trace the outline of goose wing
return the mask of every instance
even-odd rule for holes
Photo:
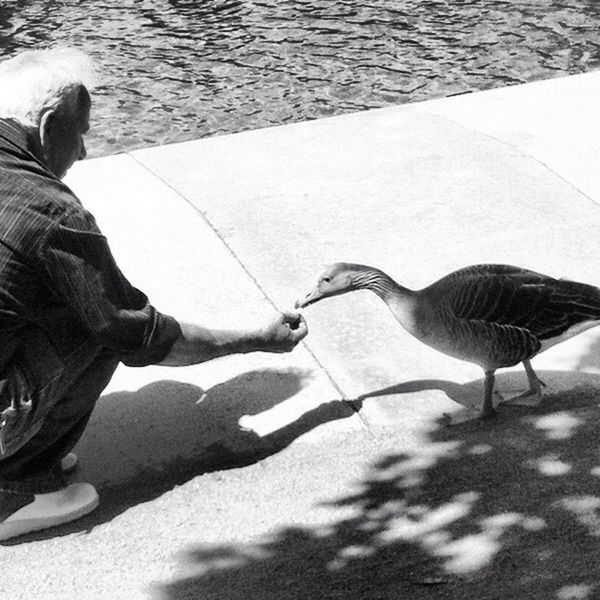
[[[541,344],[537,337],[526,329],[510,325],[501,324],[475,319],[448,319],[445,329],[446,337],[443,347],[438,348],[453,356],[479,364],[485,369],[512,366],[535,355],[541,349]]]
[[[541,341],[559,336],[578,323],[600,319],[600,290],[596,287],[572,281],[553,278],[536,272],[507,265],[476,265],[455,272],[440,280],[430,288],[443,311],[447,311],[457,319],[519,328],[525,330]]]

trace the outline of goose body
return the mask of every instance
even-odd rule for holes
[[[555,278],[525,269],[508,265],[479,265],[469,266],[449,274],[421,290],[411,290],[399,284],[381,270],[363,265],[336,262],[322,274],[315,288],[304,298],[296,303],[298,307],[307,306],[324,298],[360,289],[370,289],[382,299],[402,326],[420,341],[448,355],[477,364],[484,370],[486,376],[482,416],[491,416],[494,412],[492,398],[495,370],[523,362],[530,384],[528,394],[535,393],[541,398],[541,383],[530,364],[531,358],[548,348],[600,323],[600,289],[583,283]]]

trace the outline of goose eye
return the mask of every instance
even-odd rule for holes
[[[323,277],[322,280],[322,282],[327,283],[329,283],[331,279],[330,277]]]

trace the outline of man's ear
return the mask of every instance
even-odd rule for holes
[[[52,128],[53,128],[56,115],[56,112],[53,108],[44,112],[41,117],[38,130],[40,141],[44,155],[46,155],[52,144]]]

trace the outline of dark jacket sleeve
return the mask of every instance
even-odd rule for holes
[[[114,351],[126,365],[143,366],[160,362],[167,356],[181,331],[180,327],[175,319],[156,310],[141,291],[131,285],[117,266],[106,239],[99,230],[92,216],[83,209],[73,212],[49,230],[45,243],[41,245],[42,259],[49,287],[54,294],[72,310],[74,316],[100,345]]]

